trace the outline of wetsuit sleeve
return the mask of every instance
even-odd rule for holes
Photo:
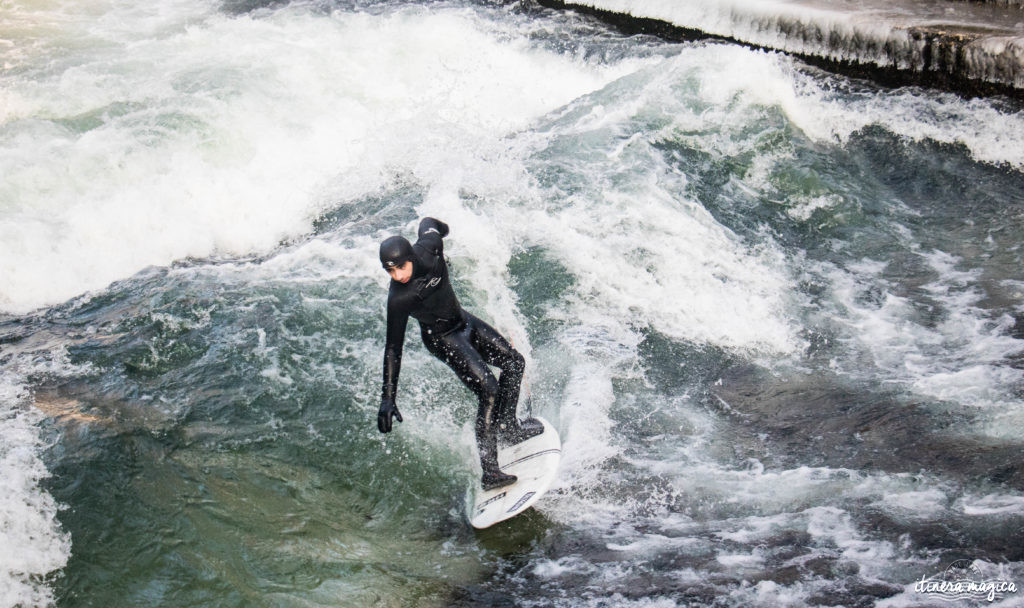
[[[408,313],[398,309],[389,303],[387,313],[387,321],[386,340],[383,369],[382,400],[394,400],[396,395],[398,379],[400,371],[405,334],[408,322]]]
[[[443,252],[443,243],[442,239],[448,235],[449,231],[448,225],[441,221],[431,217],[426,217],[421,220],[418,231],[418,244],[427,248],[435,255],[441,255]]]

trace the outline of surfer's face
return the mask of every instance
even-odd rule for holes
[[[396,266],[388,268],[386,270],[393,280],[400,283],[406,283],[411,279],[413,268],[413,264],[410,259],[400,266]]]

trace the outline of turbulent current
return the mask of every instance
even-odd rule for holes
[[[1024,109],[1002,98],[968,100],[932,90],[883,88],[818,71],[784,55],[711,42],[676,44],[620,34],[583,16],[523,5],[455,0],[433,3],[83,0],[0,0],[0,602],[0,606],[721,606],[957,606],[927,579],[1004,583],[992,597],[957,598],[961,605],[1021,606],[1024,562]],[[466,522],[466,489],[479,475],[472,429],[473,396],[409,334],[397,398],[405,420],[387,437],[377,432],[387,280],[377,261],[377,243],[396,232],[410,237],[425,214],[452,226],[445,248],[463,306],[511,337],[527,360],[528,408],[554,422],[565,448],[556,486],[530,512],[479,532]]]

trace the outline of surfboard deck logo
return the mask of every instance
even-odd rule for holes
[[[532,491],[523,495],[523,497],[506,512],[511,513],[518,511],[522,506],[527,501],[537,493]]]
[[[502,493],[486,500],[482,503],[477,506],[477,514],[483,512],[486,508],[489,505],[504,498],[506,496],[506,492],[502,492]]]
[[[487,491],[483,490],[478,480],[471,492],[471,523],[475,528],[482,529],[515,516],[529,508],[541,498],[555,479],[561,454],[561,443],[557,432],[549,422],[540,417],[534,417],[543,424],[544,430],[541,434],[520,443],[508,446],[499,444],[498,461],[500,469],[504,472],[519,477],[515,484]]]

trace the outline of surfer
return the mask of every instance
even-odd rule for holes
[[[516,476],[503,473],[497,465],[497,441],[514,444],[543,432],[543,426],[537,419],[517,420],[516,409],[525,365],[524,358],[492,327],[461,307],[452,287],[443,248],[443,239],[449,232],[448,226],[437,219],[426,217],[419,223],[417,243],[412,244],[402,236],[391,236],[380,244],[380,262],[391,278],[387,304],[387,323],[381,404],[378,415],[378,429],[383,433],[391,432],[393,420],[403,421],[396,404],[396,394],[406,328],[410,315],[419,321],[422,339],[428,351],[449,366],[466,386],[477,396],[479,403],[475,425],[475,432],[483,474],[482,485],[485,491],[517,482]],[[500,368],[500,375],[496,380],[488,365]]]

